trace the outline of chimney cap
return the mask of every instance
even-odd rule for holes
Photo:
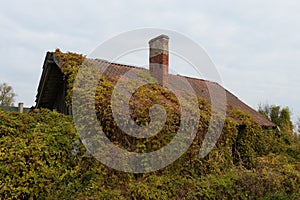
[[[166,35],[162,34],[150,40],[149,43],[151,43],[155,41],[160,39],[164,39],[169,40],[169,37]]]

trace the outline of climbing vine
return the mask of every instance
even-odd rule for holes
[[[295,144],[290,145],[280,140],[280,134],[274,130],[265,130],[247,114],[241,111],[233,109],[228,113],[222,133],[214,149],[204,158],[199,158],[198,153],[210,123],[211,113],[211,107],[205,99],[198,98],[199,114],[200,119],[196,137],[188,151],[176,161],[165,168],[155,172],[144,174],[134,174],[119,172],[103,165],[90,155],[80,141],[73,123],[72,117],[44,109],[32,111],[28,114],[12,113],[0,110],[0,199],[7,199],[137,199],[258,199],[262,198],[273,199],[299,199],[300,172],[299,161],[300,150],[299,145]],[[109,139],[121,148],[136,152],[149,152],[160,148],[172,140],[180,122],[179,104],[177,98],[171,93],[164,90],[156,84],[149,84],[139,88],[132,96],[129,103],[132,119],[141,126],[145,126],[150,123],[149,110],[154,103],[164,106],[167,116],[167,121],[161,132],[155,136],[145,139],[138,139],[130,137],[119,129],[113,118],[110,99],[115,82],[102,76],[96,90],[94,107],[100,124]],[[68,83],[69,90],[66,99],[69,106],[72,102],[72,90],[76,74],[85,57],[74,53],[63,53],[58,50],[53,54],[58,61]],[[83,113],[89,111],[85,105],[81,105]],[[86,127],[91,127],[87,122]]]
[[[67,92],[66,101],[67,105],[71,105],[72,101],[72,95],[74,82],[79,69],[83,63],[86,57],[81,54],[71,53],[73,52],[62,53],[59,49],[55,49],[57,50],[52,54],[54,55],[54,59],[58,60],[62,73],[63,71],[65,81],[67,81],[67,85],[68,89]]]

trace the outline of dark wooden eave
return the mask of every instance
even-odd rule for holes
[[[53,53],[49,52],[47,52],[45,60],[43,66],[43,70],[39,84],[38,91],[36,98],[36,107],[39,108],[45,108],[52,109],[50,110],[56,109],[56,101],[61,90],[62,92],[65,86],[64,80],[64,76],[60,68],[58,63],[54,58]]]

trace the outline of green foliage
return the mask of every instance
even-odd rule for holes
[[[271,106],[266,104],[265,106],[260,105],[258,111],[259,112],[264,115],[264,116],[270,120],[280,128],[282,133],[286,134],[287,138],[285,139],[289,140],[292,140],[293,129],[293,125],[291,121],[291,113],[288,107],[282,108],[279,106],[271,105]],[[292,141],[287,141],[290,142]]]
[[[78,54],[70,52],[66,53],[62,53],[59,49],[56,49],[55,53],[54,51],[54,57],[59,61],[60,67],[64,75],[65,80],[67,80],[67,85],[68,89],[67,92],[66,101],[67,105],[71,105],[72,101],[72,97],[74,81],[75,81],[76,75],[79,69],[82,65],[85,59],[85,56]]]
[[[76,160],[70,152],[72,151],[72,141],[78,140],[74,127],[70,118],[54,112],[50,112],[46,110],[37,110],[28,114],[8,113],[0,111],[1,120],[0,153],[0,177],[0,193],[3,198],[13,197],[14,198],[42,198],[53,194],[56,189],[60,187],[61,182],[65,180],[67,174],[71,172]]]
[[[300,184],[299,145],[287,146],[286,153],[276,154],[269,154],[259,157],[259,147],[254,143],[258,140],[249,136],[245,132],[240,138],[240,154],[245,153],[257,162],[252,170],[244,170],[243,165],[248,167],[249,160],[245,159],[241,161],[241,165],[237,169],[233,164],[231,151],[238,135],[235,122],[227,118],[223,132],[217,146],[207,158],[199,159],[197,155],[199,148],[199,142],[203,136],[199,135],[189,150],[173,164],[159,171],[141,175],[137,175],[120,172],[107,168],[88,154],[85,153],[85,149],[79,141],[71,117],[62,115],[58,113],[42,109],[25,114],[0,111],[0,172],[0,198],[7,199],[15,198],[20,199],[36,198],[43,199],[170,199],[244,199],[263,198],[268,199],[285,198],[296,199],[300,196],[298,189]],[[248,117],[241,113],[236,111],[236,116],[247,121],[249,127],[256,127],[248,121]],[[206,127],[208,117],[203,110],[202,123],[199,127]],[[246,137],[249,141],[250,147],[245,145]]]
[[[264,129],[248,115],[238,110],[231,110],[225,120],[224,128],[215,148],[204,158],[198,158],[199,151],[210,123],[211,115],[211,107],[206,100],[198,98],[198,105],[200,109],[197,135],[188,151],[172,164],[158,171],[144,174],[133,174],[120,172],[106,167],[89,154],[81,143],[74,127],[72,118],[53,111],[42,109],[33,111],[27,114],[11,113],[0,110],[0,199],[289,199],[299,199],[300,173],[300,144],[292,140],[286,141],[283,127],[280,131],[269,129]],[[140,126],[147,126],[150,122],[149,109],[155,104],[161,105],[165,108],[167,117],[166,122],[161,132],[156,135],[146,139],[137,139],[122,132],[114,120],[111,105],[111,96],[115,81],[101,77],[94,98],[97,105],[88,105],[84,104],[89,97],[82,97],[81,102],[72,102],[81,108],[83,116],[94,109],[106,135],[114,144],[129,151],[140,152],[150,152],[160,148],[171,141],[178,129],[180,122],[180,115],[179,102],[173,94],[164,90],[156,84],[149,84],[138,89],[131,98],[129,104],[132,119]],[[73,89],[75,75],[84,60],[83,56],[71,53],[64,54],[57,50],[55,54],[68,81],[69,92],[66,100],[70,105]],[[286,125],[289,120],[287,110],[281,109],[277,119]],[[81,83],[90,88],[89,81],[94,77],[94,73],[83,74],[87,81]],[[84,119],[86,123],[79,127],[91,130],[86,134],[91,134],[93,130],[89,120]],[[217,130],[221,118],[217,118],[212,130]],[[272,116],[276,116],[276,108]],[[158,157],[157,162],[163,162]],[[127,87],[134,87],[133,83]]]

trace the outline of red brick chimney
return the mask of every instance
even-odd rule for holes
[[[157,37],[150,40],[149,43],[150,52],[149,53],[149,65],[150,73],[153,77],[157,79],[158,82],[161,86],[166,87],[168,86],[168,74],[169,54],[169,49],[168,45],[169,37],[165,35],[161,35]]]

